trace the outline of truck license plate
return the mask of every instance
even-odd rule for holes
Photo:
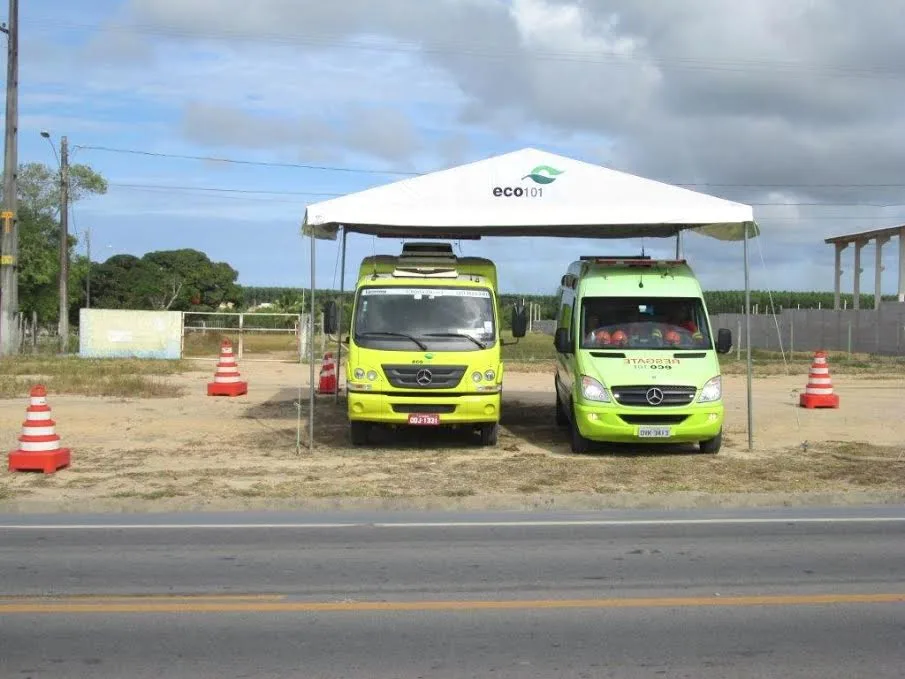
[[[425,426],[438,426],[440,423],[439,415],[435,414],[421,414],[413,413],[408,415],[408,422],[410,425]]]
[[[638,436],[644,438],[667,438],[671,436],[671,431],[669,427],[656,427],[648,426],[646,427],[639,427]]]

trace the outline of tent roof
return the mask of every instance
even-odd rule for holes
[[[456,167],[399,181],[307,206],[302,231],[320,238],[335,239],[339,229],[378,236],[417,238],[465,238],[477,236],[534,236],[595,238],[668,237],[688,228],[722,240],[744,239],[745,224],[749,224],[749,237],[759,234],[750,206],[636,176],[532,148],[527,148]]]

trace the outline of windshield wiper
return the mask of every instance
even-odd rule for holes
[[[451,338],[455,337],[460,338],[465,338],[473,342],[482,349],[486,349],[487,345],[483,342],[472,336],[464,333],[452,333],[448,332],[446,333],[427,333],[423,335],[426,337],[447,337]]]
[[[416,344],[421,350],[426,351],[427,347],[426,345],[415,337],[407,334],[395,332],[371,331],[357,333],[357,336],[364,337],[370,336],[373,337],[383,336],[388,337],[398,337],[407,339]]]

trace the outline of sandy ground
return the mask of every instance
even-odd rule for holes
[[[215,399],[204,394],[213,364],[199,362],[199,371],[167,378],[188,390],[182,398],[135,400],[49,396],[58,432],[73,451],[73,466],[54,474],[0,473],[0,511],[106,511],[302,507],[569,507],[726,504],[791,502],[890,501],[905,497],[905,446],[901,404],[905,379],[879,379],[875,376],[836,376],[833,383],[842,400],[839,410],[806,410],[796,407],[806,375],[754,377],[754,450],[748,452],[744,376],[725,376],[727,416],[723,450],[716,456],[700,456],[694,447],[609,447],[588,456],[571,456],[564,431],[555,426],[551,374],[508,372],[501,443],[496,449],[480,449],[464,436],[424,430],[385,437],[368,450],[349,447],[344,405],[327,396],[316,400],[315,450],[307,449],[307,366],[246,361],[240,366],[251,387],[248,396]],[[0,442],[6,451],[14,448],[27,402],[0,399]],[[301,419],[296,404],[302,387]],[[301,424],[301,447],[297,447],[297,427]]]

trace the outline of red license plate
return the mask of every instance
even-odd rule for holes
[[[421,414],[413,413],[408,415],[408,422],[410,425],[425,426],[438,426],[440,423],[439,415],[435,414]]]

